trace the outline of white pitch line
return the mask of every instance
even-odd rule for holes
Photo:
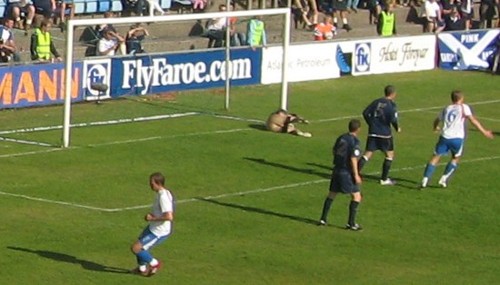
[[[217,131],[202,132],[179,135],[165,136],[159,136],[137,139],[132,139],[120,141],[116,141],[98,144],[91,144],[86,146],[95,147],[113,145],[132,143],[161,139],[204,135],[247,131],[251,130],[251,128],[240,129],[236,129]],[[154,119],[154,120],[166,118],[188,116],[201,114],[194,112],[184,113],[169,115],[164,115],[148,117],[142,117],[134,119],[124,119],[109,121],[115,124],[122,122],[139,122]],[[0,134],[4,134],[20,132],[27,132],[56,129],[62,128],[62,126],[48,126],[50,127],[31,128],[5,131],[0,131]],[[0,158],[4,158],[22,156],[33,155],[41,153],[45,153],[48,151],[30,151],[30,152],[10,154],[0,155]],[[327,119],[315,120],[311,122],[317,123],[335,121],[361,117],[358,115],[353,115],[351,116],[346,116]],[[215,115],[215,117],[226,119],[237,120],[242,121],[263,122],[258,120],[235,117],[231,116]],[[400,111],[400,113],[425,111],[429,110],[443,108],[437,106],[435,107],[419,108]],[[105,125],[104,122],[92,122],[90,123],[84,123],[73,125],[76,127],[88,126]],[[500,102],[500,100],[491,100],[487,101],[483,101],[468,103],[470,105],[478,105],[496,103]],[[68,149],[79,149],[83,147],[71,147]]]
[[[361,117],[361,113],[360,115],[352,115],[346,116],[327,119],[322,119],[310,121],[313,123],[328,122],[341,120],[348,119],[352,119]],[[421,108],[417,108],[398,111],[398,113],[404,113],[419,112],[440,109],[444,108],[444,104],[443,106],[436,106]],[[482,105],[487,104],[498,103],[500,102],[499,98],[495,100],[482,101],[467,103],[469,105]]]
[[[50,149],[50,150],[33,151],[18,153],[6,154],[0,155],[0,158],[7,158],[24,156],[40,154],[51,152],[71,149],[72,150],[77,149],[81,149],[87,147],[96,147],[122,144],[135,143],[154,140],[161,139],[166,139],[188,137],[217,134],[232,133],[246,131],[252,131],[252,128],[238,128],[236,129],[221,130],[206,132],[197,132],[193,133],[183,134],[164,136],[159,136],[144,138],[119,141],[108,142],[99,144],[91,144],[84,146],[72,146],[67,149],[59,148]]]
[[[128,118],[103,121],[99,121],[82,123],[75,123],[70,125],[71,128],[97,126],[113,125],[126,123],[130,123],[150,121],[175,118],[197,115],[201,113],[195,112],[188,112],[186,113],[181,113],[161,115],[157,115],[145,117]],[[32,132],[41,131],[58,130],[63,129],[63,125],[58,125],[54,126],[48,126],[28,128],[9,130],[0,131],[0,135],[11,134]]]
[[[18,157],[31,155],[47,153],[64,150],[61,148],[55,148],[51,149],[46,149],[39,151],[33,151],[18,153],[6,154],[0,155],[0,158],[5,158]]]
[[[228,133],[232,133],[246,131],[250,131],[253,129],[247,128],[236,128],[238,129],[219,130],[215,131],[199,132],[184,134],[180,134],[164,136],[159,136],[137,139],[126,140],[120,141],[116,141],[97,144],[89,144],[88,147],[95,147],[113,145],[133,143],[163,139],[167,139],[176,138],[189,137],[205,135],[221,134]]]
[[[481,120],[484,120],[496,122],[500,122],[500,119],[493,118],[483,117],[477,117],[477,116],[475,117]]]
[[[329,179],[321,179],[317,180],[314,180],[303,182],[281,185],[266,188],[262,188],[245,191],[226,193],[197,198],[189,198],[176,201],[177,204],[193,202],[205,199],[217,199],[238,196],[264,193],[284,189],[306,186],[320,183],[329,182]],[[29,200],[72,207],[98,211],[105,212],[120,212],[130,210],[149,208],[151,205],[142,205],[117,208],[103,208],[56,200],[45,199],[31,196],[0,191],[0,195],[26,199]],[[493,160],[500,159],[500,156],[491,156],[489,157],[485,157],[475,158],[463,161],[460,163],[472,163]],[[396,169],[392,169],[391,172],[411,171],[413,170],[425,168],[425,165],[419,165],[415,166],[404,167]],[[371,172],[367,175],[376,175],[381,172]],[[444,165],[447,163],[441,163],[438,165]]]

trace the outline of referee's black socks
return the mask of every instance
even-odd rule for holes
[[[363,155],[358,161],[358,172],[361,172],[362,169],[368,160],[368,158],[367,157]]]
[[[355,218],[356,220],[357,207],[358,209],[359,202],[355,201],[351,201],[349,207],[349,214],[348,223],[351,227],[352,226],[356,225]]]
[[[324,202],[321,218],[321,220],[325,221],[326,223],[327,219],[328,213],[331,207],[331,205],[333,201],[334,200],[328,197],[327,197]]]
[[[392,162],[392,158],[385,158],[384,163],[383,161],[382,172],[381,180],[386,180],[388,179],[389,171],[391,167]]]

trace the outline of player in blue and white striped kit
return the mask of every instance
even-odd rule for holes
[[[371,157],[374,151],[379,150],[385,153],[385,159],[383,163],[380,184],[383,185],[393,185],[396,183],[388,177],[389,172],[394,156],[394,146],[391,126],[398,132],[402,132],[398,122],[397,108],[394,101],[397,95],[395,87],[391,85],[385,87],[384,92],[385,96],[374,101],[364,109],[363,116],[369,127],[368,131],[368,135],[365,152],[364,154],[358,163],[358,168],[360,172],[365,164]]]
[[[464,94],[460,91],[452,91],[451,96],[452,104],[445,107],[434,121],[433,125],[435,131],[441,130],[441,135],[436,145],[434,153],[431,159],[426,166],[421,185],[422,189],[426,187],[439,161],[441,156],[451,152],[452,158],[446,166],[443,174],[438,183],[443,187],[447,187],[447,183],[449,178],[455,171],[463,151],[463,147],[465,135],[466,118],[486,137],[492,139],[493,135],[492,131],[486,130],[474,116],[469,105],[464,103]],[[442,130],[439,126],[442,121],[443,126]]]

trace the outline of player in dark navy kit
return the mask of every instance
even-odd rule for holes
[[[362,168],[371,157],[374,151],[379,150],[385,153],[385,157],[382,168],[382,173],[380,183],[382,185],[393,185],[396,183],[388,177],[391,166],[394,156],[394,146],[391,125],[397,132],[401,132],[398,122],[397,108],[394,101],[397,95],[395,87],[391,85],[389,85],[384,88],[385,97],[374,100],[363,112],[363,116],[369,127],[366,147],[365,152],[358,164],[358,169],[361,173]]]
[[[355,222],[358,205],[361,201],[361,195],[359,186],[362,182],[361,178],[358,172],[358,157],[361,155],[360,144],[358,137],[361,125],[361,121],[354,119],[349,122],[349,132],[342,135],[337,138],[333,147],[333,163],[334,165],[330,182],[329,193],[324,202],[322,214],[318,225],[326,225],[328,213],[335,198],[338,193],[347,194],[351,194],[351,201],[349,207],[349,216],[346,228],[354,231],[361,230],[361,226]]]

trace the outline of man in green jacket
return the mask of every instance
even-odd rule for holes
[[[32,60],[45,61],[61,61],[61,58],[53,43],[51,35],[49,31],[52,25],[50,20],[44,19],[41,24],[39,28],[35,29],[35,30],[31,37],[31,46],[30,44],[31,58]]]

